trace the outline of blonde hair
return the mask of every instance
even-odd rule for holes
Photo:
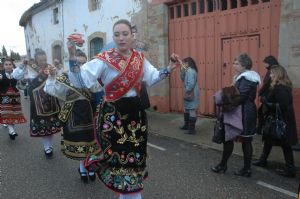
[[[271,83],[271,86],[272,88],[277,85],[282,85],[287,86],[291,88],[292,88],[292,83],[288,76],[287,72],[286,72],[285,68],[279,65],[277,66],[272,66],[271,70],[271,74],[273,75]]]

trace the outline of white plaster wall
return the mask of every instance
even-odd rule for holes
[[[133,15],[141,10],[141,0],[104,0],[100,1],[100,9],[90,12],[88,8],[88,0],[65,0],[61,3],[51,7],[32,16],[32,27],[27,23],[25,30],[27,49],[30,49],[31,53],[30,57],[34,57],[34,48],[41,48],[46,51],[49,61],[52,61],[52,43],[60,39],[64,44],[64,58],[67,63],[67,50],[66,46],[67,36],[75,32],[84,34],[84,38],[86,42],[81,49],[88,55],[88,36],[98,31],[106,33],[106,38],[104,39],[107,43],[112,41],[112,25],[119,19],[124,18],[130,20]],[[59,12],[59,24],[53,24],[53,9],[58,6]]]
[[[30,57],[34,57],[34,52],[36,48],[40,48],[46,51],[48,58],[48,62],[50,63],[52,56],[52,52],[51,45],[54,41],[58,40],[62,40],[62,36],[61,32],[62,28],[62,24],[61,23],[55,24],[53,24],[53,20],[52,11],[55,7],[54,6],[45,11],[40,12],[33,16],[32,17],[31,22],[32,20],[32,26],[28,23],[25,28],[25,32],[27,49],[30,49],[31,55],[30,53]]]

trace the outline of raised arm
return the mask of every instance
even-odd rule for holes
[[[27,71],[27,67],[23,65],[21,65],[17,67],[13,70],[12,76],[13,78],[18,80],[23,79]]]
[[[170,73],[172,70],[179,66],[179,60],[180,62],[178,55],[172,54],[171,58],[170,59],[169,66],[165,67],[166,68],[159,69],[155,68],[146,58],[144,61],[144,74],[143,81],[145,81],[149,87],[150,86],[151,86],[166,78]]]
[[[68,88],[59,83],[56,79],[56,67],[54,66],[49,66],[49,74],[48,78],[44,87],[44,91],[50,95],[51,95],[60,99],[64,101],[66,101],[66,97],[68,89]]]

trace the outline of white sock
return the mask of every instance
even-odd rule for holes
[[[83,161],[80,161],[80,172],[82,173],[86,173],[86,170],[84,166]],[[86,174],[81,174],[84,175]]]
[[[142,197],[141,198],[141,193],[133,193],[131,194],[120,194],[120,199],[141,199]]]
[[[45,151],[51,148],[52,148],[52,141],[53,135],[48,136],[42,137],[42,140],[44,148]]]
[[[15,131],[14,124],[10,124],[8,125],[7,125],[9,132],[9,134],[13,134],[11,135],[15,134]]]

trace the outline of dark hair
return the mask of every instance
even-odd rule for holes
[[[198,74],[198,71],[197,66],[194,60],[190,57],[187,57],[182,60],[182,61],[187,63],[188,65],[188,67],[193,68]]]
[[[119,24],[124,24],[128,26],[131,34],[132,34],[132,26],[130,22],[128,20],[124,19],[122,19],[118,20],[118,21],[114,23],[113,28],[114,31],[115,26]]]
[[[17,68],[16,67],[14,63],[14,59],[10,57],[7,57],[2,60],[3,66],[5,62],[8,61],[12,63],[13,67],[13,68]]]
[[[274,56],[270,55],[266,57],[265,58],[263,61],[264,63],[268,64],[268,67],[266,68],[271,69],[269,68],[275,65],[279,65],[278,61],[277,60]]]
[[[42,55],[46,55],[45,51],[39,48],[36,48],[35,51],[34,57],[36,61],[37,59],[37,57]]]
[[[75,56],[78,57],[78,56],[81,57],[85,57],[87,60],[87,57],[85,53],[81,50],[80,49],[76,49]]]
[[[2,62],[4,63],[6,61],[10,61],[12,64],[14,61],[15,60],[10,57],[7,57],[3,59]]]
[[[252,67],[252,61],[248,54],[246,53],[242,53],[238,55],[237,55],[234,60],[239,62],[241,66],[248,70],[250,70]]]

